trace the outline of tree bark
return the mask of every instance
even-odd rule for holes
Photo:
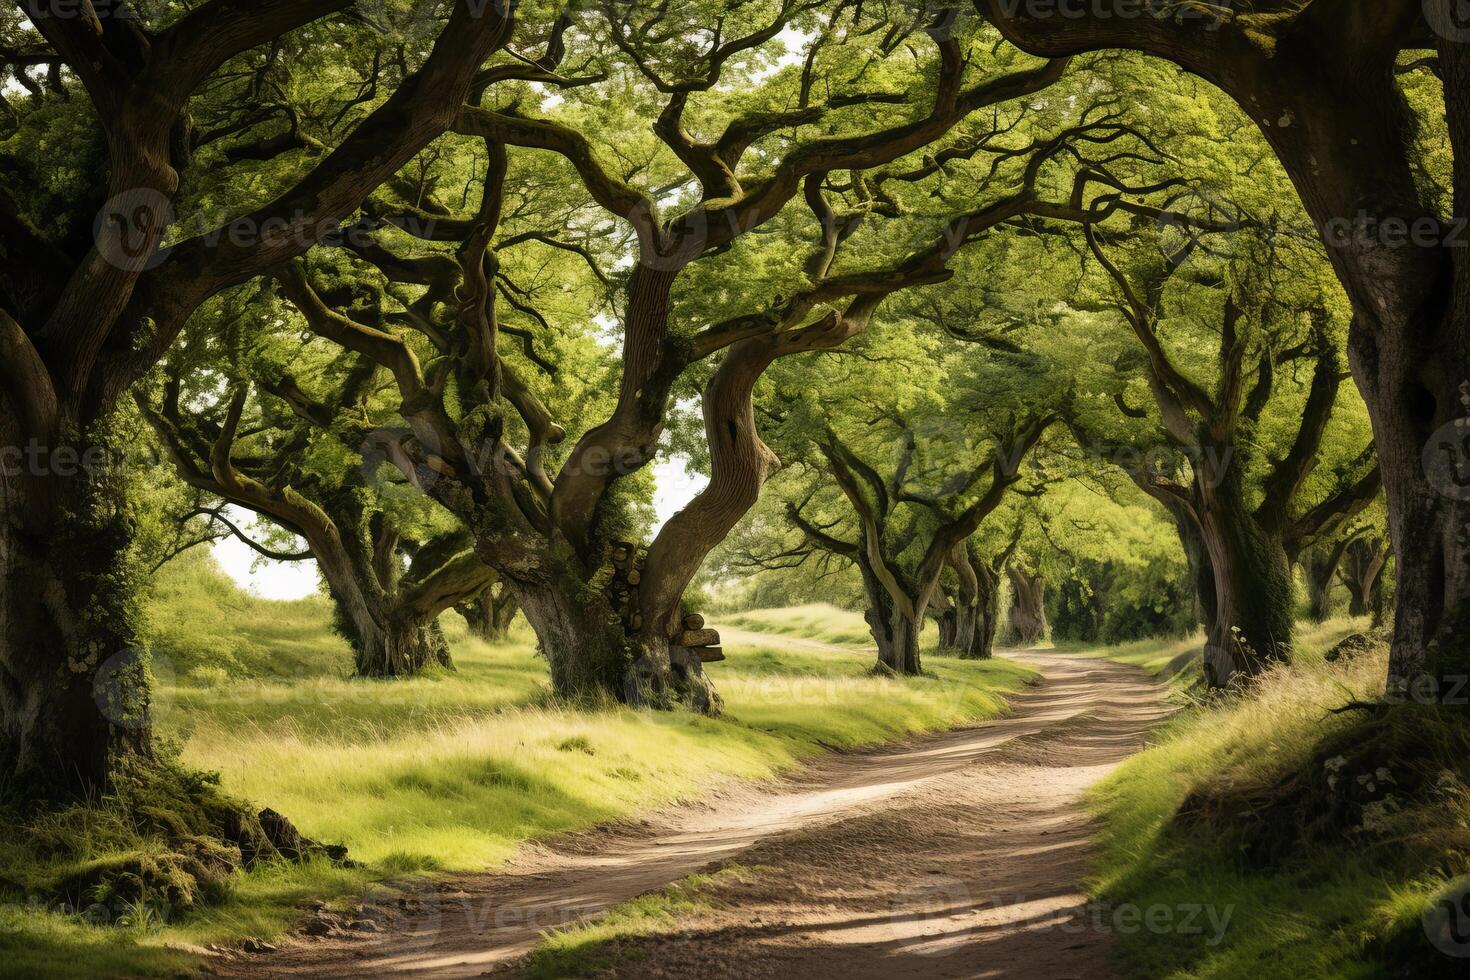
[[[104,446],[72,440],[63,444],[82,458],[108,459],[102,467],[83,466],[71,476],[60,474],[61,465],[41,464],[43,471],[30,472],[30,465],[0,465],[0,719],[0,780],[20,798],[61,800],[91,797],[108,787],[111,767],[123,753],[151,754],[151,717],[148,696],[149,658],[137,635],[136,569],[121,473],[109,471],[111,459]],[[49,459],[63,458],[48,446]]]
[[[993,657],[995,641],[999,631],[1001,590],[999,573],[990,565],[982,561],[975,564],[979,587],[974,607],[975,626],[970,645],[961,655],[963,659],[989,659]]]
[[[537,638],[539,652],[548,660],[554,694],[566,700],[600,702],[612,697],[629,704],[644,704],[633,669],[633,646],[606,597],[595,593],[583,580],[568,546],[564,546],[560,561],[548,561],[544,572],[532,579],[509,579],[505,580]]]
[[[1309,591],[1309,614],[1315,622],[1323,622],[1330,618],[1333,608],[1332,589],[1345,557],[1358,539],[1350,536],[1342,536],[1325,552],[1319,548],[1311,552],[1303,565]],[[1353,615],[1364,615],[1354,611]]]
[[[1217,468],[1206,465],[1197,483],[1203,535],[1214,573],[1217,614],[1213,628],[1209,631],[1205,656],[1206,680],[1213,687],[1227,687],[1239,680],[1257,675],[1269,663],[1289,658],[1294,632],[1291,571],[1282,537],[1264,530],[1244,503],[1242,466],[1228,463]],[[1234,461],[1232,456],[1221,455],[1217,458]]]
[[[1013,565],[1006,569],[1012,588],[1012,602],[1009,613],[1010,630],[1019,645],[1027,647],[1034,646],[1045,640],[1047,633],[1045,602],[1046,582],[1042,577]]]
[[[898,676],[916,676],[922,673],[918,624],[904,614],[895,602],[889,589],[874,570],[868,557],[864,554],[859,556],[858,563],[862,575],[867,602],[864,615],[877,649],[877,671]]]
[[[1216,593],[1214,570],[1201,526],[1192,509],[1164,496],[1166,506],[1176,526],[1182,549],[1185,554],[1194,588],[1198,619],[1208,632],[1213,630],[1219,614],[1219,605]]]

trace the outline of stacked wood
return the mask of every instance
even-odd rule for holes
[[[679,664],[697,664],[718,662],[726,659],[721,646],[717,646],[693,648],[672,643],[669,648],[671,662]]]
[[[682,620],[683,629],[676,638],[671,648],[686,651],[685,656],[702,663],[718,662],[725,659],[720,643],[720,637],[717,630],[705,628],[703,617],[697,614],[686,614]]]
[[[638,590],[646,554],[634,542],[612,542],[609,553],[613,573],[608,584],[608,591],[617,620],[628,634],[634,633],[642,627],[642,617],[639,611]],[[670,662],[698,671],[702,664],[725,660],[717,630],[706,628],[704,617],[696,613],[686,613],[680,620],[681,629],[669,646]]]
[[[678,635],[676,642],[681,645],[691,647],[717,646],[720,642],[719,632],[712,629],[686,629]]]
[[[610,557],[613,568],[613,574],[608,587],[612,605],[625,631],[631,633],[642,627],[642,619],[639,607],[637,586],[641,580],[641,570],[644,558],[636,545],[630,542],[614,542],[610,550]]]

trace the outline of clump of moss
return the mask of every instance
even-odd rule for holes
[[[125,909],[154,908],[169,914],[223,899],[235,872],[269,860],[303,861],[318,857],[344,862],[345,848],[323,845],[302,836],[288,820],[270,810],[257,811],[220,790],[217,774],[195,772],[171,760],[134,757],[123,761],[114,773],[112,791],[97,801],[15,815],[15,833],[0,849],[0,890],[21,901],[84,913],[95,922],[114,921]]]

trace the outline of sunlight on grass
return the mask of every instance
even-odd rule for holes
[[[752,668],[741,667],[747,651],[729,648],[730,660],[710,670],[726,702],[726,716],[713,720],[679,712],[653,713],[614,708],[588,712],[544,705],[541,661],[524,641],[496,646],[462,639],[455,645],[460,672],[401,682],[320,679],[303,683],[254,681],[234,689],[219,704],[211,691],[172,689],[178,708],[164,716],[184,738],[184,759],[190,765],[223,773],[225,789],[288,814],[309,836],[347,843],[355,857],[372,862],[394,852],[420,855],[450,869],[478,868],[505,859],[523,839],[569,830],[630,813],[633,809],[691,795],[717,777],[769,777],[823,746],[854,747],[1000,714],[1006,693],[1023,686],[1032,672],[1013,663],[930,659],[931,676],[902,681],[870,675],[870,654],[781,649],[779,638],[749,652]]]
[[[1414,929],[1427,897],[1444,882],[1439,875],[1422,876],[1400,850],[1379,848],[1373,861],[1360,845],[1346,839],[1301,847],[1287,864],[1265,868],[1249,865],[1227,842],[1173,829],[1176,813],[1194,793],[1208,789],[1214,798],[1259,800],[1272,788],[1308,768],[1325,740],[1353,732],[1364,716],[1331,710],[1349,702],[1374,698],[1382,694],[1387,661],[1384,649],[1331,665],[1322,655],[1344,636],[1367,625],[1360,620],[1341,619],[1302,628],[1294,665],[1273,668],[1247,697],[1193,706],[1156,733],[1154,746],[1129,760],[1091,793],[1091,805],[1102,820],[1101,861],[1096,869],[1095,890],[1105,901],[1175,907],[1208,902],[1233,914],[1227,940],[1217,948],[1205,948],[1198,937],[1141,933],[1120,937],[1118,965],[1125,975],[1176,978],[1225,978],[1251,975],[1270,961],[1272,976],[1374,978],[1379,968],[1363,956],[1364,945],[1408,923]],[[1146,660],[1139,649],[1122,655],[1136,662]]]
[[[1205,642],[1204,634],[1199,632],[1186,637],[1154,638],[1107,647],[1100,647],[1064,642],[1057,645],[1058,652],[1108,660],[1138,667],[1163,680],[1175,680],[1182,684],[1192,683],[1201,676],[1200,659]],[[1325,651],[1351,633],[1366,630],[1369,624],[1366,619],[1339,617],[1320,623],[1298,623],[1296,639],[1296,657],[1309,660],[1320,658]]]
[[[186,765],[220,773],[225,791],[288,815],[307,836],[346,845],[361,868],[346,869],[319,861],[300,866],[280,865],[237,876],[230,896],[179,921],[122,932],[88,926],[73,916],[10,910],[18,932],[0,933],[0,959],[22,963],[63,960],[78,962],[78,975],[170,976],[195,959],[188,948],[282,933],[306,901],[349,902],[376,881],[412,874],[486,869],[506,860],[524,842],[615,820],[673,800],[692,798],[722,779],[770,777],[827,748],[852,748],[995,717],[1035,672],[1011,662],[928,657],[925,677],[902,680],[871,675],[874,657],[861,616],[821,605],[747,615],[746,631],[778,623],[757,642],[726,643],[727,660],[708,669],[727,706],[719,720],[678,712],[568,709],[549,697],[545,664],[523,623],[501,644],[471,638],[458,615],[443,617],[457,668],[399,682],[352,679],[346,645],[331,632],[320,600],[276,603],[224,591],[206,601],[182,585],[164,590],[150,611],[156,629],[166,630],[156,703],[160,736],[180,746]],[[800,637],[851,647],[837,650],[799,642]],[[14,945],[36,950],[13,960]],[[201,591],[220,586],[205,576]]]
[[[549,931],[527,962],[526,976],[531,980],[558,980],[562,978],[591,976],[614,965],[619,955],[614,943],[619,939],[646,935],[669,925],[679,917],[708,908],[706,893],[712,885],[727,881],[744,881],[764,869],[730,865],[712,874],[693,875],[660,890],[615,906],[585,925],[570,929]]]
[[[840,609],[823,602],[786,608],[750,610],[722,617],[721,621],[731,626],[762,633],[792,636],[840,645],[870,646],[872,642],[871,634],[862,613]]]

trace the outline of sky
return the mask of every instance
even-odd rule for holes
[[[296,599],[312,594],[318,589],[318,575],[315,560],[280,562],[264,559],[242,542],[232,537],[214,544],[214,555],[227,572],[244,588],[266,599]],[[653,470],[656,483],[653,501],[656,514],[655,531],[705,486],[707,478],[688,469],[686,457],[676,455],[655,463]],[[251,523],[248,515],[231,508],[228,516],[244,529],[248,529]]]

